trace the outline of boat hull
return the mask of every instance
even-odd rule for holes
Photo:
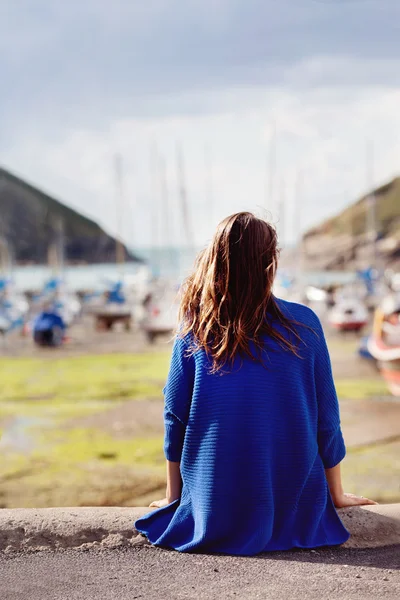
[[[368,343],[368,349],[372,356],[377,360],[380,372],[393,396],[400,397],[400,346],[387,346],[384,342],[381,337],[371,337]]]
[[[400,397],[400,359],[395,361],[385,362],[380,363],[381,373],[388,386],[389,389],[392,394],[397,397]]]
[[[331,321],[331,324],[336,330],[341,331],[359,331],[363,329],[367,324],[367,321],[363,321],[339,322]]]
[[[356,298],[346,298],[339,301],[329,313],[329,321],[331,326],[336,330],[345,332],[350,331],[356,332],[360,331],[368,324],[369,318],[368,312],[362,302]]]
[[[373,336],[368,341],[368,349],[372,356],[381,363],[387,365],[391,363],[397,363],[400,359],[400,346],[388,346],[383,342],[382,338]]]

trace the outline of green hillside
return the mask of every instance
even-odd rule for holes
[[[365,196],[347,208],[335,217],[331,218],[320,225],[308,231],[305,236],[306,238],[318,234],[324,234],[334,236],[342,234],[347,234],[358,236],[366,233],[367,225],[368,196]],[[389,183],[377,188],[374,192],[376,199],[376,208],[377,232],[379,237],[385,237],[396,232],[400,232],[400,176]]]
[[[90,263],[113,262],[115,258],[115,240],[105,232],[99,225],[6,170],[0,167],[0,240],[8,245],[14,258],[19,263],[29,262],[40,263],[46,263],[49,245],[57,239],[62,231],[65,260],[69,262],[85,262]],[[126,252],[127,258],[132,260],[136,259]]]

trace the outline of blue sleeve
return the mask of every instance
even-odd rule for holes
[[[164,425],[165,429],[164,446],[165,457],[172,462],[180,462],[183,446],[186,428],[188,421],[193,390],[195,369],[193,356],[188,356],[187,347],[185,340],[181,338],[176,338],[173,348],[169,374],[166,385],[164,389]]]
[[[318,441],[319,453],[321,457],[325,468],[332,468],[341,462],[345,456],[346,450],[341,429],[339,406],[332,371],[330,358],[323,330],[319,320],[316,330],[318,337],[318,343],[316,348],[314,368],[316,392],[318,407]]]

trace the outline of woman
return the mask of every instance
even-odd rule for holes
[[[227,218],[219,225],[210,246],[199,256],[195,270],[185,285],[180,310],[180,329],[174,345],[170,370],[165,390],[165,453],[167,461],[167,499],[152,504],[158,509],[136,522],[136,528],[154,544],[179,550],[251,555],[264,551],[342,544],[350,537],[334,508],[375,503],[366,499],[343,493],[339,464],[346,454],[340,426],[339,410],[327,347],[319,320],[308,307],[276,299],[272,292],[278,257],[276,232],[271,225],[249,213],[238,213]]]

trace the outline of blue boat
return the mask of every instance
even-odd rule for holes
[[[81,305],[75,295],[66,293],[63,280],[58,277],[53,277],[45,283],[42,291],[34,300],[34,304],[37,308],[38,313],[34,318],[31,325],[32,334],[34,342],[39,346],[56,347],[60,346],[65,340],[66,330],[80,313]]]
[[[35,318],[32,327],[33,338],[35,343],[40,346],[57,347],[63,343],[67,326],[61,315],[54,312],[49,312],[43,311]]]

